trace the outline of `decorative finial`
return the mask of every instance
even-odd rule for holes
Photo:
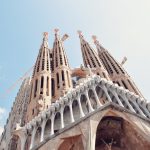
[[[57,34],[59,30],[57,27],[56,29],[54,29],[55,34]]]
[[[97,40],[97,36],[93,35],[92,36],[92,40],[93,38],[94,42]]]
[[[43,34],[44,38],[47,38],[48,36],[48,32],[44,32]]]
[[[83,36],[82,33],[83,32],[79,30],[76,32],[80,35],[78,36]]]

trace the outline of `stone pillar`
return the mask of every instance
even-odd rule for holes
[[[113,102],[112,101],[108,93],[107,89],[103,84],[102,88],[104,91],[106,95],[106,97],[107,97],[109,102]]]
[[[118,102],[120,106],[124,107],[124,106],[119,98],[117,94],[114,90],[110,91],[112,92]]]
[[[54,112],[51,117],[51,135],[55,134],[54,133]]]
[[[89,112],[91,112],[95,110],[93,109],[88,95],[88,91],[86,90],[84,94],[86,95],[87,100],[89,108]]]
[[[44,139],[44,134],[45,130],[46,120],[43,120],[41,127],[42,131],[41,129],[41,136],[40,141],[41,143]]]
[[[121,94],[121,95],[123,99],[128,106],[130,110],[136,113],[135,111],[129,102],[124,93]]]
[[[63,115],[64,109],[62,105],[61,107],[61,113],[60,111],[61,117],[61,128],[64,128],[64,119]]]
[[[85,115],[82,108],[80,98],[80,94],[79,96],[78,94],[77,99],[79,106],[80,114],[80,118],[84,117]]]
[[[92,86],[92,89],[94,93],[95,99],[96,97],[97,107],[103,106],[102,105],[95,90],[95,88],[96,87]]]
[[[30,148],[31,150],[34,146],[35,135],[37,130],[37,126],[36,128],[35,126],[32,132],[31,141]]]
[[[70,101],[69,105],[70,111],[70,115],[71,123],[75,121],[74,119],[72,107],[72,103]]]

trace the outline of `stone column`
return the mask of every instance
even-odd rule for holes
[[[121,95],[123,99],[131,111],[135,112],[136,113],[132,106],[129,102],[124,93],[121,94]]]
[[[61,113],[60,111],[61,117],[61,128],[64,128],[64,119],[63,115],[64,109],[62,105],[61,107]]]
[[[54,112],[51,117],[51,135],[55,134],[54,133]]]
[[[94,93],[95,99],[96,97],[97,107],[103,106],[102,105],[95,90],[95,88],[96,87],[92,86],[92,89]]]
[[[75,121],[74,119],[72,107],[72,103],[70,101],[69,105],[70,111],[70,115],[71,123]]]
[[[114,95],[120,106],[124,107],[124,106],[119,98],[117,94],[113,89],[112,91],[111,91],[113,95]]]
[[[41,136],[40,141],[41,143],[44,139],[44,134],[45,130],[46,120],[43,120],[41,127],[42,131],[41,129]]]
[[[103,84],[102,88],[104,91],[106,95],[106,97],[107,97],[109,102],[113,102],[112,101],[108,93],[107,89]]]
[[[86,95],[87,100],[89,108],[89,112],[91,112],[95,110],[93,109],[88,95],[88,91],[86,90],[84,94]]]

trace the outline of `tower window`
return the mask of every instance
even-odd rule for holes
[[[52,96],[56,95],[55,94],[55,82],[53,78],[51,80],[51,88]]]
[[[57,88],[59,88],[59,74],[58,73],[56,74],[57,78]]]
[[[42,75],[41,80],[41,88],[43,88],[44,84],[44,77]]]

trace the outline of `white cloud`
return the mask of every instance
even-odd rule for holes
[[[3,131],[3,127],[0,126],[0,137]]]
[[[3,115],[6,111],[4,108],[0,108],[0,115]]]

